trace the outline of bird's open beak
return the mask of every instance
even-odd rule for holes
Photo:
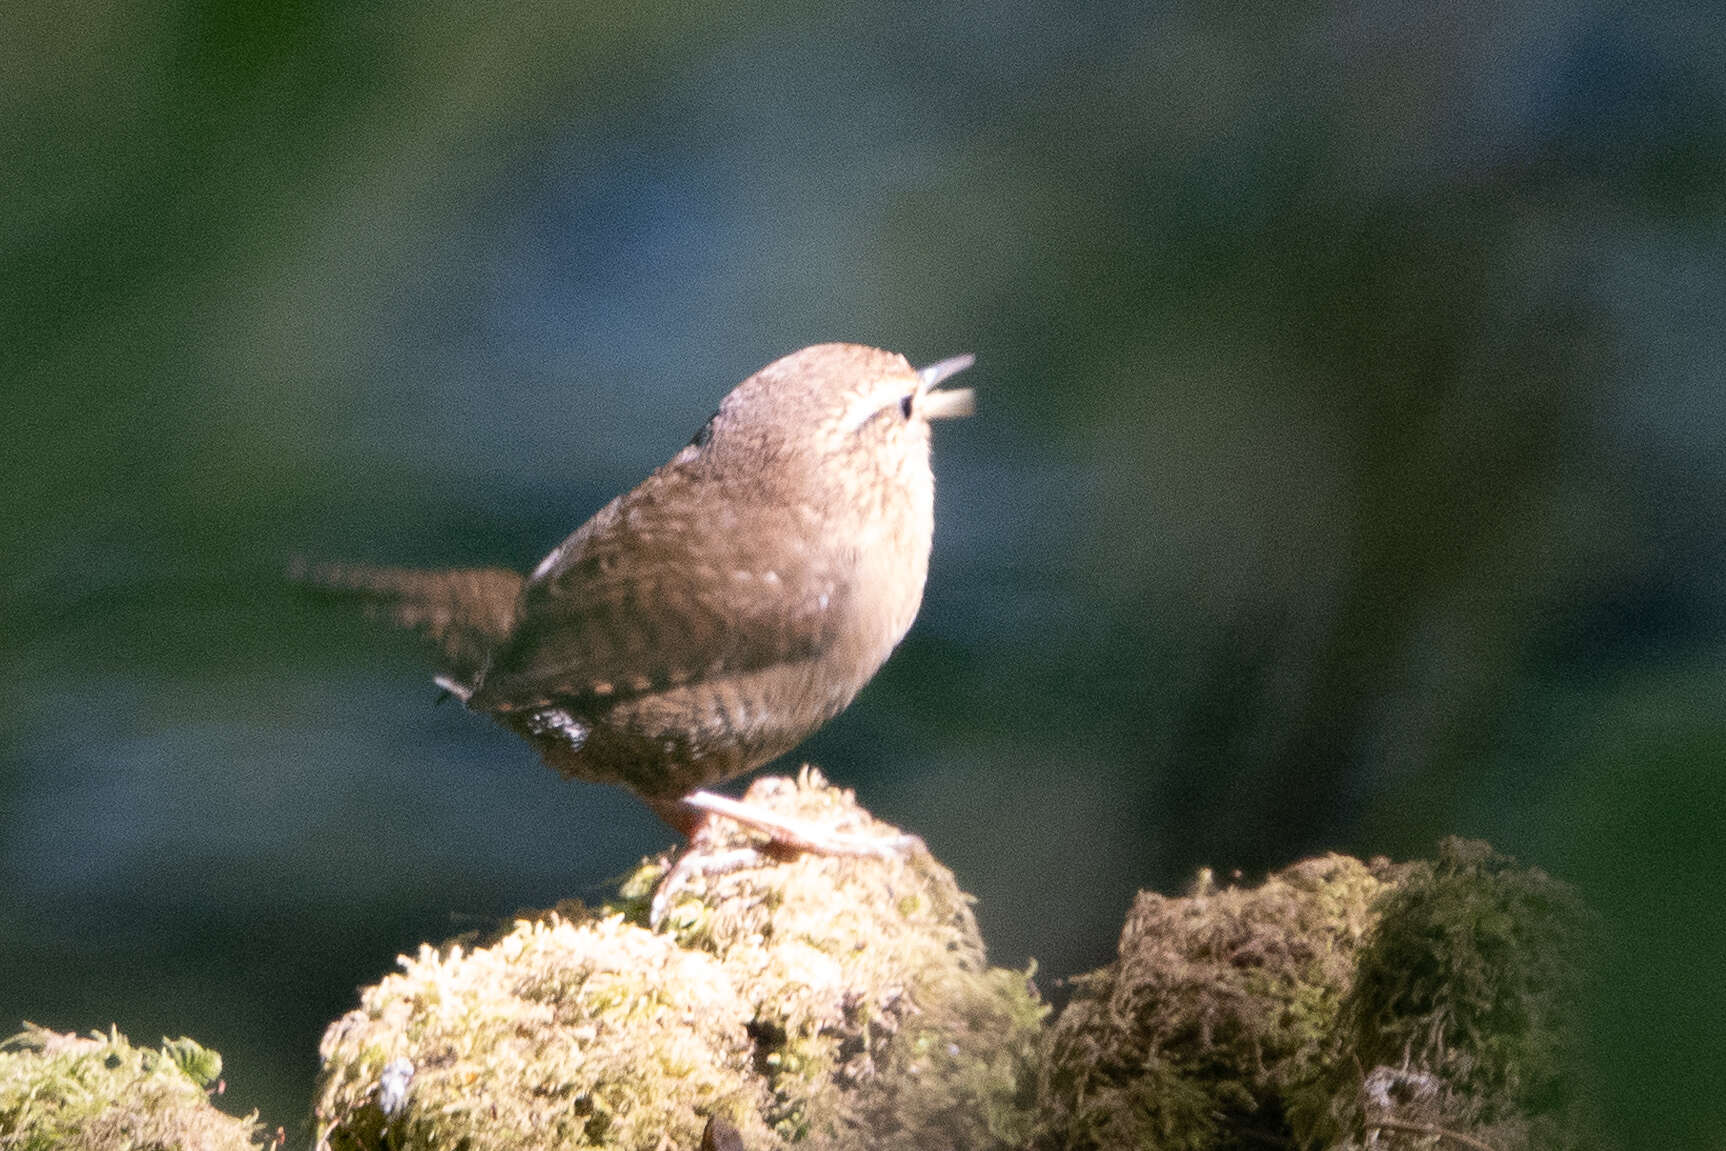
[[[930,420],[963,417],[973,414],[975,407],[974,391],[969,388],[945,391],[936,390],[941,382],[971,367],[975,360],[974,354],[967,353],[940,361],[919,369],[919,395],[918,410],[923,417]]]

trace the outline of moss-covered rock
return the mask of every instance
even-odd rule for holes
[[[1113,964],[1078,981],[1074,998],[1051,1029],[1026,973],[989,968],[969,903],[948,872],[921,849],[881,858],[771,857],[751,834],[721,820],[681,855],[644,864],[609,907],[533,914],[482,947],[424,948],[327,1032],[317,1117],[319,1146],[332,1149],[719,1148],[1115,1149],[1237,1151],[1268,1146],[1346,1151],[1452,1146],[1508,1151],[1588,1151],[1605,1146],[1592,1119],[1575,1035],[1593,926],[1571,889],[1480,844],[1446,840],[1437,861],[1397,866],[1330,855],[1289,866],[1255,887],[1217,886],[1207,873],[1181,898],[1142,893],[1133,904]],[[863,838],[894,835],[814,774],[757,782],[748,800],[777,813]]]
[[[184,1151],[236,1151],[255,1147],[262,1138],[255,1115],[241,1120],[213,1106],[208,1092],[220,1082],[221,1062],[219,1054],[188,1039],[164,1040],[160,1048],[135,1048],[116,1029],[83,1037],[26,1025],[27,1029],[0,1045],[0,1147],[36,1151],[125,1151],[132,1149],[180,1149]]]
[[[627,883],[620,903],[595,913],[573,908],[524,920],[486,947],[423,951],[362,996],[361,1006],[328,1029],[316,1116],[320,1145],[332,1148],[696,1148],[709,1116],[720,1115],[736,1127],[749,1151],[803,1144],[825,1148],[897,1146],[973,1151],[1022,1145],[1029,1132],[1036,1040],[1044,1010],[1024,973],[989,968],[967,898],[925,850],[894,858],[767,857],[748,834],[721,820],[676,860],[655,861]],[[843,793],[808,772],[799,781],[765,778],[750,788],[749,801],[844,833],[891,835]],[[662,916],[650,925],[645,895],[657,887]]]
[[[1050,1030],[1040,1092],[1044,1148],[1123,1148],[1234,1151],[1267,1146],[1392,1151],[1449,1146],[1505,1151],[1578,1151],[1606,1147],[1589,1101],[1576,1014],[1584,998],[1593,921],[1573,890],[1536,869],[1523,868],[1481,843],[1445,840],[1437,860],[1392,867],[1333,855],[1293,865],[1254,889],[1216,888],[1205,876],[1185,898],[1140,894],[1125,926],[1116,963],[1078,981],[1078,993]]]
[[[1604,1146],[1581,1055],[1580,1028],[1596,924],[1574,890],[1537,869],[1521,867],[1483,843],[1452,838],[1441,844],[1438,861],[1413,864],[1381,905],[1379,921],[1360,957],[1351,989],[1339,1013],[1328,1093],[1311,1101],[1307,1137],[1316,1144],[1349,1149],[1431,1147],[1437,1131],[1456,1145],[1488,1146],[1495,1151],[1577,1151]]]
[[[1295,1088],[1319,1078],[1338,1008],[1353,978],[1356,956],[1374,921],[1373,904],[1391,881],[1391,869],[1336,855],[1295,863],[1254,888],[1216,887],[1207,873],[1180,899],[1141,892],[1127,918],[1114,964],[1075,981],[1079,990],[1050,1031],[1039,1093],[1044,1125],[1040,1143],[1049,1148],[1229,1149],[1289,1145],[1286,1099]]]

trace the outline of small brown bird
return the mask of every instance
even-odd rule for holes
[[[751,770],[788,751],[847,706],[907,632],[920,606],[934,530],[930,421],[971,413],[971,390],[939,390],[937,385],[974,362],[968,354],[916,370],[900,355],[860,345],[824,343],[779,359],[737,386],[686,447],[634,489],[614,499],[549,554],[528,577],[500,569],[430,572],[336,564],[301,569],[295,574],[311,583],[358,594],[395,621],[428,634],[443,650],[442,687],[531,742],[546,763],[566,776],[625,786],[686,835],[712,810],[763,826],[786,846],[817,850],[853,850],[701,789]]]

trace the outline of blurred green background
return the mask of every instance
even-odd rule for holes
[[[563,897],[592,897],[669,834],[622,792],[556,780],[513,738],[435,698],[414,642],[290,594],[278,577],[289,557],[527,567],[600,504],[669,456],[743,375],[797,346],[836,338],[885,345],[921,362],[975,350],[980,417],[939,428],[937,548],[920,623],[874,685],[803,752],[882,815],[920,833],[974,894],[997,962],[1040,961],[1043,987],[1107,960],[1132,891],[1177,888],[1202,864],[1251,875],[1320,849],[1427,856],[1442,833],[1476,835],[1579,884],[1612,928],[1592,1036],[1627,1146],[1726,1146],[1726,914],[1726,583],[1726,54],[1713,5],[1028,3],[493,5],[22,2],[0,34],[0,676],[0,1032],[17,1022],[197,1037],[226,1054],[230,1104],[292,1127],[305,1114],[320,1030],[403,951]]]

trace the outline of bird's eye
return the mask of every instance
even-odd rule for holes
[[[899,402],[899,406],[903,416],[908,420],[912,416],[915,393],[907,393]]]
[[[718,413],[714,414],[695,434],[690,441],[691,446],[698,448],[704,448],[712,438],[714,425]]]

